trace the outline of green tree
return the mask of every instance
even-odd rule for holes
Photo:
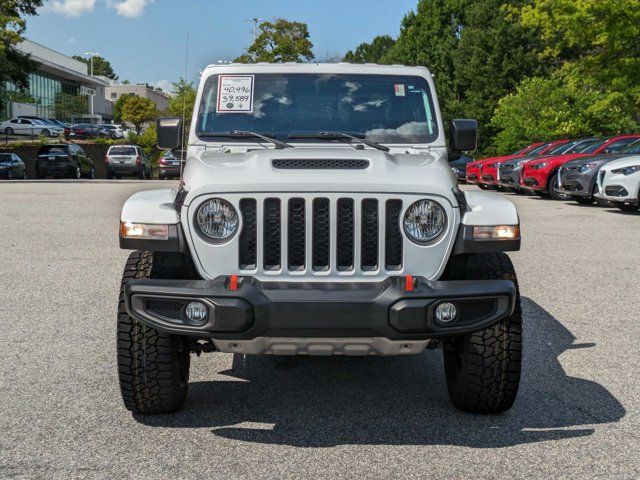
[[[640,122],[640,32],[640,2],[636,0],[536,0],[518,10],[523,27],[538,29],[543,45],[538,57],[554,67],[547,77],[524,80],[515,94],[502,99],[491,124],[500,130],[495,140],[499,151],[509,151],[518,136],[523,140],[554,138],[560,136],[603,135],[627,132],[637,129]]]
[[[635,119],[640,122],[640,14],[640,0],[537,0],[532,4],[521,8],[522,24],[539,28],[546,48],[541,55],[559,65],[559,74],[569,84],[578,84],[586,81],[590,84],[598,84],[603,98],[614,92],[627,97],[629,106],[629,113],[635,111]]]
[[[595,135],[609,135],[631,131],[637,125],[632,115],[627,110],[627,102],[625,96],[618,92],[612,92],[606,96],[601,93],[597,84],[584,81],[577,84],[569,84],[557,75],[550,78],[533,78],[524,80],[515,92],[501,99],[492,121],[493,125],[499,132],[495,139],[498,153],[505,153],[517,149],[524,143],[549,140],[560,137],[577,137]]]
[[[363,64],[361,63],[381,63],[385,56],[394,45],[395,43],[394,39],[387,35],[383,35],[381,36],[377,36],[369,43],[363,43],[357,46],[354,51],[349,50],[343,58],[344,62]]]
[[[37,68],[37,64],[30,59],[28,55],[22,53],[14,47],[22,40],[26,25],[24,17],[38,14],[36,9],[42,6],[42,0],[0,0],[0,111],[4,110],[8,98],[7,83],[13,84],[20,92],[29,88],[29,73]]]
[[[314,56],[312,51],[313,45],[309,38],[309,34],[307,24],[299,22],[292,22],[281,18],[270,22],[266,21],[259,25],[259,34],[254,42],[243,55],[236,58],[236,62],[245,63],[268,62],[274,63],[291,62],[301,62],[313,60]]]
[[[109,78],[113,80],[117,80],[118,78],[113,69],[109,61],[100,56],[93,56],[93,74],[97,76],[104,76]],[[91,62],[91,58],[85,58],[79,55],[75,55],[71,57],[86,64],[90,68]],[[90,69],[89,73],[91,73]]]
[[[155,103],[149,99],[136,96],[130,96],[124,103],[122,110],[122,120],[133,124],[137,134],[140,134],[143,124],[151,121],[158,117],[158,112]]]
[[[128,98],[135,96],[135,94],[129,93],[125,93],[120,96],[116,101],[113,108],[114,121],[119,123],[123,121],[122,118],[122,113],[123,107],[126,102]]]
[[[450,119],[455,116],[455,76],[454,53],[460,41],[460,36],[463,29],[465,13],[468,7],[472,4],[472,0],[420,0],[415,11],[410,11],[404,18],[401,25],[400,33],[394,45],[382,59],[382,63],[399,63],[408,65],[427,66],[433,74],[440,103],[446,120]]]
[[[185,132],[189,131],[192,116],[195,103],[196,91],[192,83],[187,82],[184,78],[180,77],[179,82],[172,83],[173,91],[169,101],[169,105],[167,113],[169,116],[178,117],[183,117],[184,113],[184,126]]]

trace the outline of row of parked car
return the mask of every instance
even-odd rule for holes
[[[513,191],[518,194],[530,192],[557,200],[573,200],[582,204],[591,204],[595,201],[601,204],[612,204],[624,211],[637,211],[640,207],[640,134],[630,134],[604,138],[562,139],[531,144],[523,149],[510,155],[488,158],[476,161],[468,161],[464,170],[464,182],[471,184],[476,184],[481,188]],[[460,166],[453,169],[460,175]]]
[[[38,150],[35,165],[37,179],[53,178],[92,179],[96,178],[96,168],[94,162],[80,145],[72,143],[43,144]],[[141,179],[151,179],[153,175],[153,169],[150,159],[141,147],[134,145],[112,145],[108,150],[104,160],[107,179],[130,177]],[[7,179],[28,179],[27,168],[22,158],[14,152],[0,153],[0,178]],[[181,170],[181,162],[172,152],[166,151],[158,161],[158,175],[160,179],[180,178]]]
[[[124,138],[129,131],[121,125],[111,124],[92,124],[88,123],[68,124],[62,122],[56,119],[33,116],[19,116],[0,123],[0,131],[8,136],[21,135],[31,136],[58,137],[64,136],[66,140],[75,139],[83,139],[108,138],[113,139]]]

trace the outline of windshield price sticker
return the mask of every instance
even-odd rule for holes
[[[219,75],[218,90],[217,113],[253,113],[254,87],[254,75]]]

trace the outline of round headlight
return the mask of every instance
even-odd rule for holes
[[[417,243],[426,243],[434,240],[442,234],[446,226],[446,214],[443,208],[436,202],[429,200],[422,200],[412,204],[407,210],[404,217],[404,228],[405,232],[410,239]]]
[[[224,200],[215,198],[204,202],[199,208],[196,215],[197,223],[202,233],[213,240],[220,241],[226,240],[233,236],[238,229],[239,219],[238,215],[234,207],[228,202]]]

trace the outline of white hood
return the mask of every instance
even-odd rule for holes
[[[188,205],[198,195],[215,193],[288,192],[300,192],[409,193],[437,195],[448,199],[453,206],[458,206],[453,191],[457,184],[446,158],[444,149],[426,150],[417,154],[399,150],[404,153],[389,153],[373,149],[357,150],[351,147],[335,147],[301,147],[279,150],[262,148],[254,150],[222,153],[218,150],[193,149],[186,163],[184,174],[184,188],[189,193],[184,202]],[[370,165],[364,169],[276,169],[271,162],[276,159],[308,160],[319,159],[367,160]]]

